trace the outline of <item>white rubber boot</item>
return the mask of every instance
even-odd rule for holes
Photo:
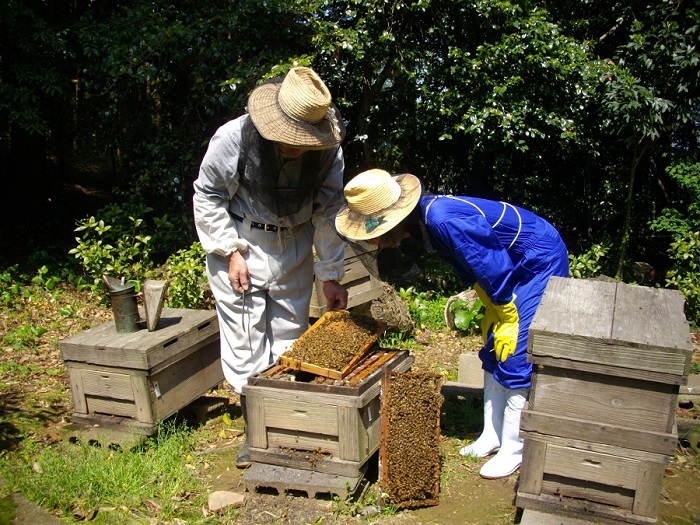
[[[461,456],[470,456],[482,458],[487,456],[498,450],[501,445],[501,435],[503,424],[504,411],[506,406],[506,395],[508,390],[495,380],[491,373],[484,371],[484,427],[482,433],[476,441],[469,445],[465,446],[460,449]]]
[[[519,436],[519,430],[521,413],[527,399],[530,388],[507,390],[507,403],[505,409],[501,439],[501,446],[497,454],[483,465],[480,471],[481,476],[488,479],[495,479],[509,476],[518,469],[522,462],[523,441]]]

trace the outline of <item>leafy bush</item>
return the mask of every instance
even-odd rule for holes
[[[399,297],[406,302],[408,306],[410,314],[416,326],[421,329],[437,329],[445,326],[444,317],[444,310],[448,297],[438,296],[430,292],[419,292],[413,287],[399,289]]]
[[[610,248],[601,244],[593,244],[589,250],[578,255],[569,254],[569,269],[571,277],[578,278],[590,278],[599,275],[601,270],[601,260],[605,258]]]
[[[671,266],[666,275],[666,286],[680,290],[684,294],[686,301],[686,315],[689,321],[697,326],[700,315],[700,267],[697,262],[700,255],[700,162],[684,159],[675,159],[668,167],[667,174],[679,187],[681,198],[671,206],[664,208],[658,217],[650,222],[650,229],[670,235],[671,241],[667,252],[671,261]]]
[[[167,306],[177,308],[183,308],[200,309],[206,307],[207,292],[205,266],[205,253],[199,242],[195,242],[187,249],[179,250],[168,259],[165,265],[166,277],[169,281]]]
[[[672,243],[669,250],[669,255],[673,261],[673,265],[666,274],[666,282],[668,287],[677,289],[682,292],[686,300],[686,316],[691,323],[697,326],[700,316],[700,232],[695,231],[685,234]]]
[[[449,309],[454,315],[454,324],[457,329],[463,331],[470,333],[476,333],[479,328],[479,325],[483,316],[483,303],[478,299],[472,304],[462,299],[457,299],[450,304]]]
[[[114,277],[142,275],[154,265],[149,257],[152,237],[145,233],[144,220],[139,216],[146,213],[151,209],[142,210],[142,213],[132,213],[115,205],[110,205],[109,219],[98,219],[93,216],[80,221],[76,232],[82,232],[82,237],[76,238],[77,246],[68,252],[80,260],[84,271],[93,284],[93,290],[100,286],[102,274],[106,274]]]

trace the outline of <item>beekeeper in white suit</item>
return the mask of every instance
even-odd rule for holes
[[[339,283],[343,276],[344,244],[333,229],[335,215],[342,202],[344,160],[341,145],[345,131],[339,110],[332,104],[329,89],[314,71],[305,67],[290,69],[286,76],[256,86],[248,100],[248,113],[221,126],[211,140],[194,186],[194,217],[199,238],[206,253],[207,276],[215,298],[220,327],[222,364],[225,378],[239,394],[250,376],[269,366],[308,328],[309,308],[314,272],[323,283],[323,292],[330,308],[347,308],[347,292]],[[247,439],[238,454],[236,465],[240,468],[250,465]],[[241,396],[242,415],[247,419],[245,396]],[[314,268],[312,246],[316,249],[318,260]]]

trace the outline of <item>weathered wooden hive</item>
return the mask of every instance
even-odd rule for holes
[[[655,524],[665,465],[673,459],[677,442],[675,415],[679,387],[687,382],[692,355],[690,332],[684,313],[684,299],[680,292],[603,281],[568,279],[552,277],[530,328],[528,359],[535,367],[528,405],[522,414],[521,431],[525,444],[516,503],[521,508],[577,517],[587,515],[607,523]]]
[[[351,374],[340,380],[316,376],[277,365],[249,379],[243,389],[246,399],[248,414],[247,428],[251,459],[257,462],[356,478],[363,476],[365,463],[378,450],[380,429],[379,417],[381,374],[384,369],[406,371],[414,360],[404,351],[392,351],[377,348],[369,353]]]
[[[348,290],[348,308],[352,308],[369,302],[381,296],[383,292],[382,283],[376,276],[376,260],[371,252],[360,252],[358,248],[347,245],[345,251],[344,269],[346,273],[340,283]],[[319,279],[315,277],[311,298],[309,314],[311,318],[319,318],[328,311],[326,300],[323,294],[322,285]],[[369,264],[375,268],[371,273],[364,264]],[[314,252],[314,261],[319,260]]]
[[[373,345],[387,325],[364,316],[356,316],[340,310],[325,314],[293,344],[290,350],[281,357],[276,365],[250,378],[243,388],[248,412],[247,431],[252,461],[355,478],[361,477],[365,462],[379,447],[379,401],[382,370],[406,370],[413,363],[406,352],[385,350]],[[332,370],[316,365],[326,357],[333,357],[343,355],[342,361],[335,364],[343,370]],[[306,363],[286,357],[308,355]]]
[[[164,308],[155,331],[148,331],[145,327],[133,333],[117,333],[114,321],[107,322],[59,342],[59,348],[69,376],[74,410],[72,418],[74,423],[90,426],[94,425],[146,435],[154,433],[159,422],[181,409],[224,380],[220,359],[220,341],[218,320],[214,311]]]

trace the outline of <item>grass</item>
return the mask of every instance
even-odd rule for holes
[[[74,443],[63,441],[54,446],[42,446],[32,441],[25,441],[21,450],[11,454],[3,453],[0,457],[0,474],[9,485],[32,501],[64,518],[88,519],[97,524],[116,524],[137,522],[142,519],[146,523],[153,518],[170,521],[176,518],[188,523],[207,523],[200,510],[206,503],[206,488],[196,474],[198,456],[192,452],[199,437],[191,430],[171,424],[162,424],[156,438],[151,438],[141,446],[132,450],[122,450],[80,442]]]

